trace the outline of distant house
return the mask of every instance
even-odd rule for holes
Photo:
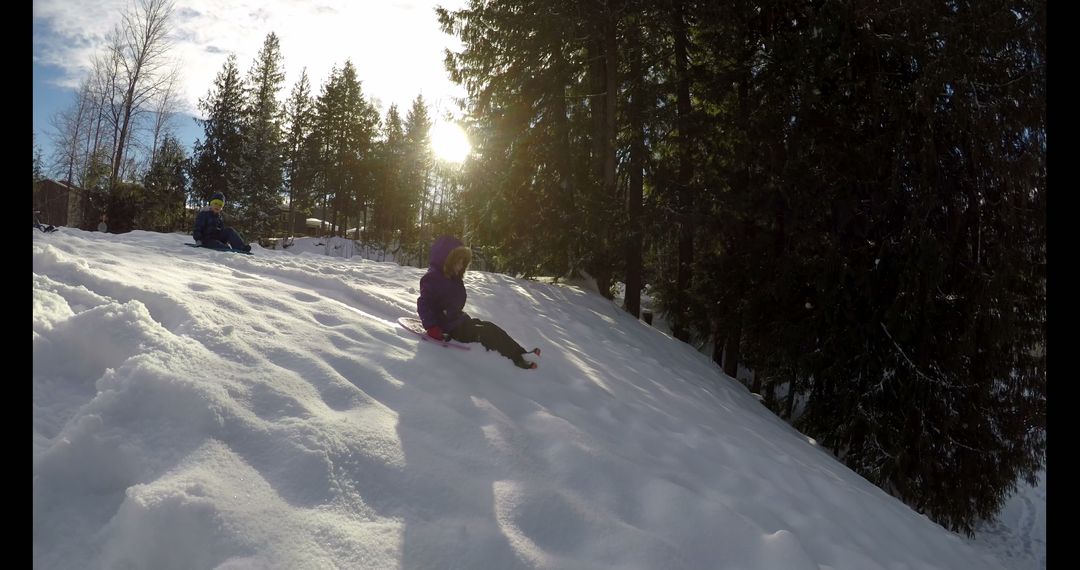
[[[309,235],[313,236],[318,235],[327,235],[336,233],[337,229],[333,224],[324,221],[317,218],[310,217],[305,219],[305,235]]]
[[[293,230],[298,231],[304,235],[311,236],[318,236],[335,235],[340,231],[338,227],[330,223],[316,218],[310,217],[305,220],[303,230]],[[351,239],[359,239],[361,229],[355,228],[345,229],[345,237]]]
[[[78,227],[83,226],[85,202],[87,198],[87,191],[65,181],[57,181],[50,179],[40,180],[34,190],[33,203],[33,210],[40,212],[39,217],[42,222],[56,226]]]

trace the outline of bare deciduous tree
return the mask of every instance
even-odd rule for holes
[[[117,135],[114,148],[111,176],[111,187],[115,188],[119,178],[121,167],[124,163],[134,119],[147,103],[174,83],[175,73],[169,69],[172,63],[167,56],[171,43],[168,34],[168,23],[174,7],[172,0],[137,0],[136,6],[124,15],[123,20],[117,31],[118,41],[113,45],[120,50],[116,53],[121,69],[119,77],[124,88],[117,111]]]

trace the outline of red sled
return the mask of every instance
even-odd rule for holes
[[[465,344],[459,343],[451,340],[439,341],[428,335],[419,319],[407,317],[400,317],[397,322],[404,328],[422,338],[423,340],[435,343],[445,347],[451,347],[463,350],[470,350],[470,347]]]

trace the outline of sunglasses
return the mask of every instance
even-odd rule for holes
[[[219,208],[223,208],[224,204],[225,203],[221,200],[216,199],[209,202],[210,206],[213,207]]]

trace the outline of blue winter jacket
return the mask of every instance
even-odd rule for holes
[[[467,296],[463,280],[459,277],[449,278],[443,270],[447,258],[454,249],[463,246],[462,241],[450,236],[443,236],[437,239],[431,250],[429,268],[420,281],[420,295],[417,300],[417,311],[425,330],[437,325],[445,332],[450,332],[470,317],[463,310]]]
[[[225,227],[223,220],[220,214],[215,212],[207,206],[205,207],[197,214],[192,234],[197,243],[212,239],[224,242],[223,234]]]

